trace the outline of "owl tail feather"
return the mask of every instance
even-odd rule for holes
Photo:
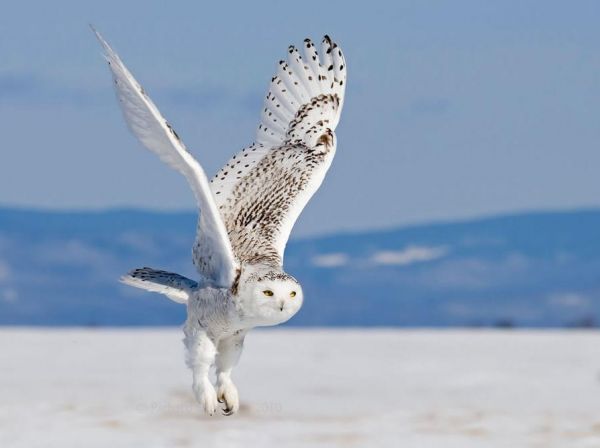
[[[166,295],[170,299],[176,302],[186,304],[192,291],[198,287],[198,283],[181,275],[160,270],[145,267],[143,268],[135,269],[120,278],[121,282],[131,286]]]

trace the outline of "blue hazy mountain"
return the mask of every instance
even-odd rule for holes
[[[291,240],[286,253],[286,270],[303,282],[306,305],[288,325],[443,326],[593,326],[600,322],[600,209],[564,212],[530,213],[457,222],[422,225],[379,231],[360,232]],[[131,210],[118,210],[95,212],[55,212],[0,208],[0,324],[37,325],[170,325],[183,323],[185,308],[161,296],[121,285],[117,278],[131,268],[149,266],[173,271],[195,278],[190,250],[196,226],[196,213],[165,213]]]

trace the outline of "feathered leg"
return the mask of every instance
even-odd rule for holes
[[[233,367],[237,364],[242,352],[244,339],[246,332],[240,331],[231,336],[221,339],[218,344],[217,349],[218,351],[216,361],[217,387],[217,397],[220,402],[225,404],[224,415],[230,415],[236,413],[239,409],[239,397],[237,389],[231,379],[231,374]]]
[[[187,351],[187,365],[192,371],[193,383],[192,388],[196,398],[207,414],[214,415],[218,406],[217,397],[215,390],[209,379],[209,372],[210,368],[214,362],[216,354],[216,348],[214,343],[204,330],[197,328],[191,328],[186,326],[184,329],[185,337],[184,341]]]

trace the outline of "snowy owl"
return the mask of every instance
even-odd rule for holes
[[[246,333],[254,327],[277,325],[288,320],[298,312],[303,302],[303,291],[298,281],[283,270],[284,250],[293,225],[304,207],[323,181],[336,151],[335,131],[343,105],[346,82],[346,66],[341,48],[327,36],[322,39],[320,54],[311,39],[305,39],[301,47],[289,46],[286,60],[281,60],[268,90],[254,142],[237,154],[209,181],[203,169],[187,149],[180,138],[107,42],[94,30],[102,46],[111,71],[119,103],[130,129],[147,148],[185,176],[195,195],[200,211],[195,242],[192,249],[193,262],[199,274],[198,282],[173,273],[145,267],[133,270],[120,279],[128,285],[163,294],[175,301],[187,305],[187,317],[184,328],[187,363],[192,372],[192,388],[196,398],[206,413],[213,416],[222,402],[224,415],[230,415],[239,410],[238,390],[232,381],[232,369],[238,363]],[[209,371],[214,364],[216,371],[216,389],[210,380]]]

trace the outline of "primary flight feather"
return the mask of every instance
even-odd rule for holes
[[[320,54],[309,38],[299,47],[289,46],[286,60],[281,60],[264,102],[254,142],[237,154],[209,181],[202,167],[189,152],[177,134],[103,37],[95,30],[111,70],[118,100],[129,128],[146,147],[185,176],[195,195],[200,210],[196,240],[193,247],[193,261],[200,275],[198,282],[176,274],[145,267],[130,272],[120,280],[132,286],[163,294],[175,301],[187,304],[188,316],[184,327],[187,362],[192,371],[193,389],[197,399],[208,414],[213,415],[221,402],[224,414],[229,415],[239,410],[238,393],[230,375],[239,358],[246,333],[254,327],[274,325],[287,321],[300,309],[303,301],[302,289],[299,283],[283,270],[283,254],[293,225],[305,206],[321,184],[337,151],[335,131],[343,105],[346,82],[346,66],[342,50],[327,35],[322,39]],[[207,374],[213,364],[216,368],[217,383],[215,389]]]

